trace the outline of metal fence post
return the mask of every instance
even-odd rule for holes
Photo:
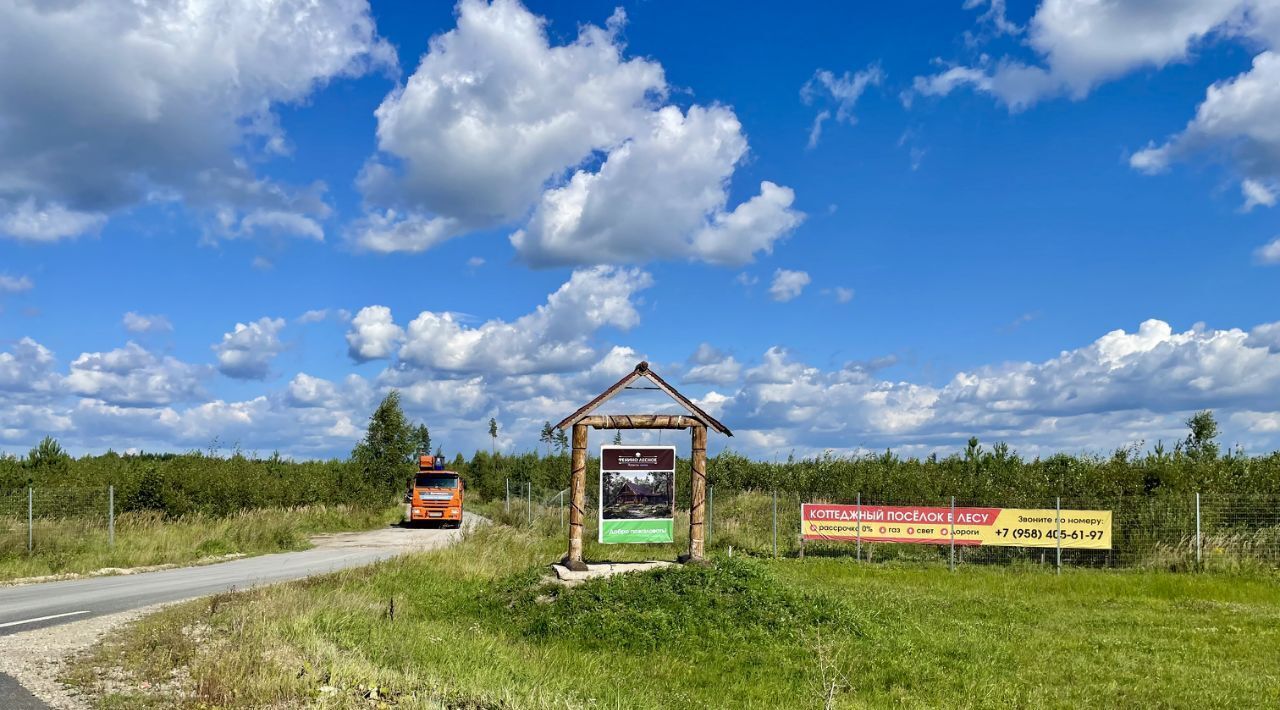
[[[712,529],[713,511],[714,486],[708,486],[707,501],[707,510],[705,523],[704,542],[704,546],[710,546],[711,533]]]
[[[527,521],[530,526],[532,526],[532,509],[531,486],[531,482],[526,482],[526,486],[527,498],[526,502],[527,506]]]
[[[509,478],[504,479],[505,483],[506,490],[505,505],[505,512],[509,514],[510,512],[510,482]]]
[[[950,571],[955,572],[955,535],[954,531],[955,525],[955,496],[951,496],[951,500],[949,524],[950,540]]]
[[[30,554],[33,550],[33,487],[29,485],[28,488],[28,508],[27,512],[28,532],[28,551]]]
[[[776,559],[778,555],[777,530],[777,494],[776,489],[773,491],[772,508],[772,526],[773,548],[773,555]]]
[[[563,530],[564,524],[564,495],[565,491],[563,489],[560,493],[560,525]]]
[[[857,494],[857,513],[856,544],[856,560],[860,562],[861,560],[861,533],[863,518],[861,507],[861,500],[860,491]]]
[[[1201,564],[1202,560],[1202,545],[1201,522],[1201,515],[1200,494],[1197,490],[1195,497],[1196,535],[1196,563],[1198,568]]]
[[[115,528],[114,523],[114,486],[109,484],[109,542],[109,547],[114,547]]]
[[[1061,529],[1061,501],[1060,496],[1056,498],[1055,505],[1056,512],[1055,517],[1057,533],[1056,534],[1056,574],[1060,575],[1062,566],[1061,555],[1062,551],[1061,542],[1062,538]]]

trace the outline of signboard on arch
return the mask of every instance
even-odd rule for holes
[[[674,543],[674,479],[676,455],[675,446],[631,446],[603,445],[601,449],[599,542],[604,543]]]

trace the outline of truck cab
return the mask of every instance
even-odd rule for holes
[[[464,486],[458,473],[445,470],[443,458],[426,455],[419,455],[419,471],[409,480],[405,503],[405,523],[410,526],[426,522],[433,522],[453,527],[461,527],[464,497]]]

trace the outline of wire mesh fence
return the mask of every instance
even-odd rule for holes
[[[109,486],[96,487],[29,487],[0,490],[0,556],[40,551],[47,543],[74,538],[81,543],[98,539],[105,548],[113,545],[115,536],[115,518],[119,511],[116,507],[114,487]]]
[[[716,493],[712,488],[708,496],[708,546],[720,550],[731,548],[758,555],[796,556],[802,554],[825,556],[849,556],[868,561],[935,561],[951,564],[986,564],[1144,568],[1178,571],[1198,569],[1233,570],[1280,567],[1280,497],[1264,495],[1221,495],[1199,494],[1020,500],[1008,505],[998,501],[951,498],[906,501],[889,499],[807,500],[797,494],[754,491]],[[1072,520],[1080,516],[1074,511],[1102,511],[1110,513],[1110,545],[1099,549],[1074,549],[1071,534],[1050,529],[1039,539],[1018,545],[1014,539],[998,545],[946,542],[915,544],[854,538],[840,541],[802,540],[802,503],[845,505],[854,510],[884,506],[935,506],[945,515],[953,504],[956,510],[1033,509],[1045,516],[1041,520]]]

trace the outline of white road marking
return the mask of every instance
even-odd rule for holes
[[[83,610],[33,618],[24,620],[0,623],[0,628],[4,628],[54,619],[65,617],[91,613],[89,610]]]

